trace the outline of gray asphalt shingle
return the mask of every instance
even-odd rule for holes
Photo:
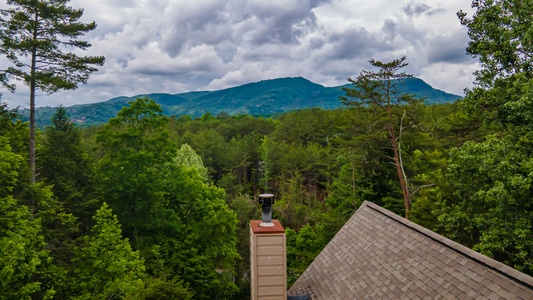
[[[288,295],[312,294],[312,299],[474,299],[478,298],[495,299],[533,299],[533,278],[398,216],[370,202],[366,202],[360,207],[289,290]]]

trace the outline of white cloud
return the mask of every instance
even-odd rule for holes
[[[406,54],[410,64],[408,71],[422,78],[435,87],[450,92],[461,93],[464,87],[471,86],[473,72],[477,67],[464,53],[467,37],[456,16],[458,9],[469,10],[469,3],[455,1],[429,0],[425,1],[301,0],[97,0],[88,1],[71,0],[70,5],[84,9],[84,22],[95,21],[99,27],[85,37],[94,45],[82,55],[105,55],[106,64],[93,74],[87,84],[74,91],[62,91],[49,96],[40,94],[37,105],[75,104],[102,101],[117,96],[153,92],[177,93],[192,90],[225,88],[257,80],[300,75],[320,84],[329,86],[344,84],[348,76],[354,76],[368,67],[368,59],[390,60]],[[3,93],[3,100],[13,105],[27,102],[27,87],[21,85],[16,94]],[[0,61],[0,67],[5,66],[5,61]]]

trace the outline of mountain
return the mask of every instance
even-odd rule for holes
[[[178,94],[155,93],[138,95],[131,97],[120,96],[103,102],[70,106],[66,108],[73,121],[81,125],[89,126],[105,123],[117,114],[120,109],[131,101],[139,97],[148,97],[160,104],[165,114],[179,116],[187,114],[193,117],[198,117],[208,112],[214,115],[224,112],[230,115],[242,114],[261,115],[270,115],[298,109],[314,107],[320,107],[324,109],[333,109],[342,106],[338,98],[345,94],[342,87],[351,87],[350,84],[334,87],[325,87],[301,77],[283,78],[259,81],[221,90],[190,92]],[[401,81],[403,91],[426,99],[427,104],[452,102],[460,98],[460,96],[447,93],[433,88],[422,80],[415,78],[408,78]],[[41,127],[48,124],[56,108],[48,107],[37,108],[36,116],[37,125]]]

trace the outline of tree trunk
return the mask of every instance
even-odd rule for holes
[[[405,212],[405,218],[408,219],[411,204],[410,197],[408,189],[407,181],[403,169],[402,162],[400,158],[399,145],[395,133],[394,128],[394,124],[389,123],[388,128],[390,141],[394,155],[393,158],[394,162],[397,172],[404,200]],[[393,118],[392,115],[391,90],[391,77],[389,76],[386,80],[387,83],[386,88],[386,92],[387,102],[386,111],[390,123]],[[400,130],[403,125],[400,123]]]
[[[408,217],[411,205],[410,197],[406,179],[405,180],[402,164],[400,158],[399,147],[394,131],[394,127],[389,127],[389,132],[391,145],[394,153],[393,159],[398,173],[398,177],[401,187],[404,200],[405,208],[405,218],[408,219]]]
[[[30,118],[29,122],[30,128],[30,138],[29,155],[31,174],[31,181],[33,185],[36,182],[35,149],[35,133],[36,129],[35,122],[35,98],[36,80],[35,76],[36,68],[36,64],[37,46],[34,44],[32,48],[31,66],[30,75]],[[37,26],[34,27],[33,34],[33,42],[36,43],[37,41]],[[39,15],[35,14],[35,23],[38,24],[38,16]]]
[[[31,183],[35,183],[36,179],[35,172],[36,174],[35,159],[35,130],[36,132],[35,125],[35,92],[34,83],[32,80],[30,95],[30,136],[29,155],[31,174]]]

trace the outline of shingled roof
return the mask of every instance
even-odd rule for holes
[[[291,295],[311,294],[312,299],[533,299],[533,278],[398,216],[370,202],[365,202],[360,207],[287,292]]]

